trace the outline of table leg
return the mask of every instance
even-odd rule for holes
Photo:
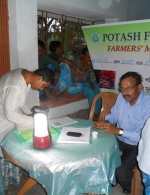
[[[23,195],[32,187],[37,183],[37,181],[31,178],[29,178],[23,186],[17,195]]]

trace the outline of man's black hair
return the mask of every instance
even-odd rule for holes
[[[137,85],[142,83],[142,77],[139,73],[135,72],[128,72],[124,74],[124,76],[123,74],[119,80],[119,87],[120,85],[122,80],[127,78],[131,77],[135,78],[136,82]]]
[[[38,39],[38,46],[40,46],[44,49],[45,49],[45,45],[44,42]]]
[[[48,82],[50,82],[52,86],[54,84],[55,78],[55,74],[51,69],[47,68],[41,68],[36,70],[35,69],[34,74],[41,76],[42,76],[43,80],[43,81]]]
[[[58,48],[61,44],[61,42],[59,41],[51,41],[49,45],[49,50],[52,52],[56,52],[57,46]]]

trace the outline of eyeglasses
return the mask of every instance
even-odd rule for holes
[[[119,91],[122,92],[126,90],[126,91],[130,92],[138,85],[140,84],[136,84],[135,86],[131,87],[123,88],[125,87],[119,87]]]

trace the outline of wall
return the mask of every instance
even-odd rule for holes
[[[150,19],[150,1],[148,0],[131,0],[133,1],[129,1],[129,6],[127,14],[127,21],[138,20],[146,19]]]
[[[37,1],[35,0],[8,0],[9,14],[10,17],[9,22],[9,26],[10,48],[10,58],[11,70],[17,68],[24,68],[30,70],[34,70],[38,68],[37,37]],[[27,102],[30,108],[34,105],[38,105],[39,101],[38,92],[31,90],[30,89],[29,96]]]

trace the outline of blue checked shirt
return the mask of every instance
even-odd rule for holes
[[[146,121],[150,115],[150,95],[143,91],[141,91],[141,92],[136,103],[135,104],[131,106],[123,97],[121,93],[119,94],[115,105],[112,107],[111,112],[110,114],[105,117],[105,120],[107,120],[112,124],[117,124],[117,127],[123,129],[123,135],[121,136],[117,136],[117,138],[121,141],[131,145],[137,145],[140,139],[142,129]]]

